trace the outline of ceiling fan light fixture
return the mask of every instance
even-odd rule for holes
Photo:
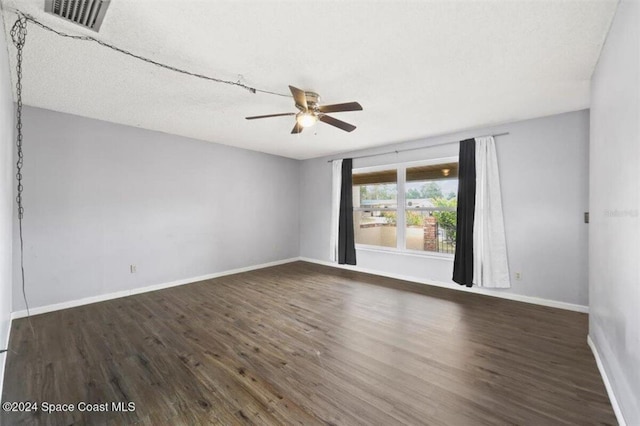
[[[304,128],[310,127],[314,125],[317,121],[318,119],[316,115],[307,111],[308,112],[301,112],[296,115],[296,120],[299,125]]]

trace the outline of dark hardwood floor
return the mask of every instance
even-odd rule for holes
[[[280,424],[391,425],[395,424],[462,425],[494,425],[617,424],[594,360],[586,343],[587,315],[416,284],[300,262],[31,317],[34,335],[26,319],[14,320],[2,400],[59,403],[135,402],[135,411],[42,413],[1,413],[2,425],[27,424],[67,425],[76,424],[121,425]]]

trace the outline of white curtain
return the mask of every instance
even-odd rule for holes
[[[332,161],[332,170],[333,177],[332,181],[331,210],[331,222],[330,245],[330,259],[333,263],[338,261],[338,245],[339,223],[340,203],[342,179],[342,159]]]
[[[476,143],[476,192],[473,245],[474,253],[474,283],[480,287],[507,288],[511,287],[508,263],[502,206],[499,173],[494,138],[490,136],[475,139]]]

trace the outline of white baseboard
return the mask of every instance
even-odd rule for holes
[[[36,315],[50,312],[114,299],[163,289],[192,283],[215,278],[264,268],[294,262],[300,259],[296,257],[256,265],[218,272],[201,276],[183,279],[175,281],[115,292],[73,300],[65,302],[30,308],[30,315]],[[11,315],[12,319],[22,318],[27,316],[27,310],[14,311]]]
[[[407,281],[436,286],[454,290],[468,292],[546,306],[586,313],[588,313],[588,307],[586,306],[510,293],[496,292],[480,288],[469,288],[438,281],[421,279],[416,277],[390,273],[356,266],[345,265],[304,257],[296,257],[230,270],[164,283],[94,296],[54,304],[31,308],[30,314],[35,315],[114,299],[142,293],[154,291],[233,274],[299,261],[304,261],[332,267],[357,271]],[[11,319],[27,317],[27,310],[21,310],[11,313]]]
[[[347,265],[340,265],[336,263],[303,257],[299,257],[300,260],[332,267],[350,270],[402,280],[446,288],[452,290],[461,291],[506,299],[539,305],[557,308],[579,312],[588,313],[589,309],[588,306],[581,305],[541,298],[498,291],[492,291],[487,289],[472,287],[470,288],[444,282],[391,273],[355,266]]]
[[[597,348],[590,335],[587,335],[587,342],[592,351],[597,364],[597,366],[601,375],[610,400],[613,409],[616,416],[618,422],[620,426],[627,426],[623,416],[618,402],[603,364]]]

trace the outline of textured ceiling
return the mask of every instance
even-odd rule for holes
[[[589,82],[617,4],[615,0],[579,1],[547,0],[519,1],[331,1],[313,0],[277,1],[113,0],[98,34],[44,13],[44,0],[2,0],[6,31],[12,27],[16,7],[55,28],[77,34],[88,34],[136,53],[192,71],[235,81],[241,76],[246,85],[287,94],[289,84],[320,93],[323,103],[358,101],[365,107],[363,112],[337,113],[333,116],[359,126],[353,133],[346,133],[322,123],[297,135],[289,134],[294,123],[292,116],[246,122],[245,116],[294,111],[292,99],[262,94],[252,94],[244,89],[203,81],[164,70],[87,42],[64,39],[30,24],[24,58],[24,102],[29,105],[301,159],[414,139],[466,129],[587,108],[589,104]],[[15,48],[9,47],[12,69],[15,65]]]

